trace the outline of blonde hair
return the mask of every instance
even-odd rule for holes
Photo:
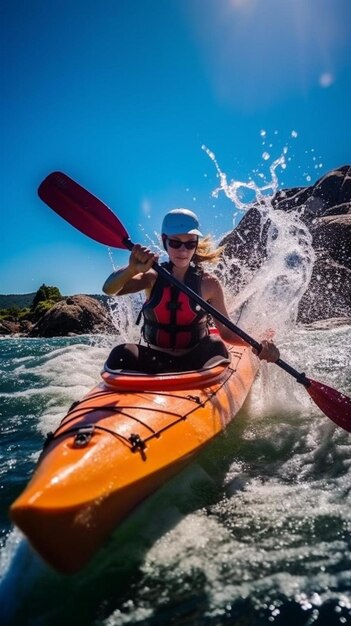
[[[224,249],[224,246],[214,248],[212,239],[210,235],[208,235],[198,241],[198,245],[192,260],[196,265],[207,262],[212,263],[216,263],[219,259]]]

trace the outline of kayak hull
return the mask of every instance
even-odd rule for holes
[[[35,472],[27,487],[11,507],[10,514],[13,521],[25,534],[36,551],[54,568],[65,573],[73,573],[85,566],[115,528],[139,503],[182,469],[231,422],[240,409],[251,387],[258,368],[258,361],[250,349],[230,345],[230,364],[222,363],[202,371],[168,375],[142,376],[130,373],[115,376],[103,372],[103,381],[93,389],[78,403],[74,403],[55,433],[49,436]]]

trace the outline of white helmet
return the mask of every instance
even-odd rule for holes
[[[203,236],[199,228],[199,221],[195,213],[187,209],[180,208],[172,210],[165,215],[162,224],[162,234],[169,236],[169,235],[186,234],[193,234],[199,236]]]

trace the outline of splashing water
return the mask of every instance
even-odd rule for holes
[[[108,303],[113,323],[116,329],[117,339],[117,343],[134,342],[138,342],[140,338],[140,326],[138,326],[136,322],[143,303],[143,298],[142,294],[132,294],[129,296],[117,299],[112,297],[108,301]]]
[[[253,208],[259,211],[261,220],[260,239],[265,246],[264,259],[259,269],[254,271],[244,266],[242,260],[236,257],[225,259],[225,264],[229,270],[232,265],[240,268],[240,292],[233,298],[228,297],[230,313],[234,318],[240,316],[240,324],[248,329],[254,328],[256,333],[264,333],[269,329],[282,336],[296,324],[298,305],[309,284],[315,259],[315,255],[312,245],[312,237],[306,225],[302,222],[298,211],[285,211],[274,208],[272,202],[279,186],[277,171],[279,167],[285,169],[287,148],[283,149],[283,154],[269,166],[270,179],[259,185],[252,179],[247,182],[233,180],[229,182],[225,173],[221,170],[214,153],[203,145],[204,150],[215,165],[221,185],[213,191],[213,196],[218,197],[219,193],[224,193],[240,211],[246,213]],[[233,289],[237,292],[237,285],[228,285]],[[243,240],[248,246],[252,246],[252,242]],[[252,198],[248,201],[244,198],[248,195]],[[265,161],[268,153],[263,153]],[[263,174],[258,175],[263,178]]]

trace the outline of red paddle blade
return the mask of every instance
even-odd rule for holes
[[[129,235],[115,214],[101,201],[62,172],[52,172],[39,186],[38,193],[40,198],[59,215],[80,231],[100,243],[117,248],[127,248],[124,242],[129,239]]]
[[[345,429],[346,431],[351,432],[351,399],[347,396],[328,386],[313,380],[309,379],[310,384],[306,389],[310,396],[321,410],[339,426]]]

